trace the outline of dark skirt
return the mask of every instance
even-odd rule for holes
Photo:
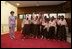
[[[37,25],[38,29],[38,35],[37,35],[40,39],[40,24]]]
[[[49,30],[48,32],[46,28],[46,37],[48,40],[49,36]]]
[[[30,25],[29,24],[25,24],[22,31],[22,34],[25,36],[30,34]]]
[[[50,39],[54,39],[55,37],[55,27],[51,26],[49,29],[49,34],[48,35]]]
[[[60,36],[58,35],[60,35],[61,27],[60,25],[57,25],[56,37],[56,39],[59,39]]]
[[[30,24],[30,35],[33,35],[34,29],[34,24],[32,24],[34,23]]]
[[[65,40],[66,41],[67,40],[66,31],[65,25],[62,25],[60,28],[60,40]]]
[[[40,24],[38,24],[38,33],[40,33]]]
[[[41,35],[44,35],[44,27],[45,26],[41,25]]]
[[[34,36],[37,36],[38,34],[38,25],[36,24],[34,24],[34,33],[33,31]]]
[[[47,36],[48,31],[47,33],[47,28],[43,29],[43,35],[46,39],[48,35]]]
[[[41,34],[40,35],[44,37],[42,38],[47,38],[47,35],[48,31],[47,33],[47,28],[44,29],[45,26],[41,25]]]

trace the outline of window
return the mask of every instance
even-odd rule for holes
[[[50,15],[50,19],[53,15],[55,19],[56,17],[57,19],[57,14],[55,13],[51,13]]]
[[[47,16],[45,17],[49,18],[48,14],[44,14],[44,17]]]
[[[63,15],[65,19],[65,13],[58,13],[58,16],[62,16]]]

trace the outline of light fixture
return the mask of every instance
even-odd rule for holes
[[[39,6],[39,4],[36,4],[36,6]]]
[[[17,3],[15,4],[18,6],[21,4]]]
[[[37,6],[39,6],[39,2],[37,0],[36,5]]]
[[[64,2],[66,2],[65,0]]]
[[[7,2],[5,1],[1,1],[1,3],[7,5]]]

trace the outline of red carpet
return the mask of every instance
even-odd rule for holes
[[[58,41],[54,40],[56,41],[51,40],[41,39],[29,39],[21,40],[21,36],[20,32],[18,32],[15,34],[16,38],[16,39],[11,40],[9,37],[9,34],[2,35],[1,38],[1,48],[71,48],[71,44],[67,42],[62,41]]]

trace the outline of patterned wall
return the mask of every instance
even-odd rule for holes
[[[61,5],[57,5],[45,6],[41,6],[35,7],[37,6],[33,7],[19,7],[18,10],[18,14],[29,13],[33,13],[34,12],[38,13],[43,11],[49,13],[57,13],[61,12],[59,13],[66,12],[71,12],[71,2],[69,0],[68,2],[60,4]]]
[[[58,6],[59,10],[63,9],[62,10],[62,12],[67,12],[65,13],[71,12],[71,2],[69,1],[65,2],[67,3],[63,3],[59,5]]]
[[[21,8],[23,7],[18,8],[18,14],[29,13],[34,13],[32,12],[38,13],[43,11],[49,13],[59,12],[58,11],[57,6],[53,5],[55,6],[45,6],[33,7],[25,7]]]

